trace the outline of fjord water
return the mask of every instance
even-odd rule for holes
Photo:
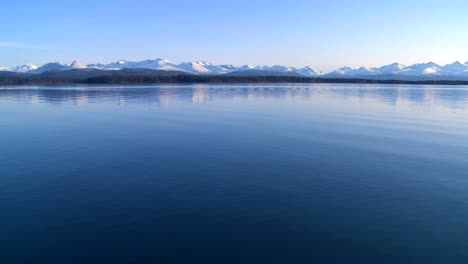
[[[265,84],[259,85],[128,86],[0,87],[0,263],[169,263],[227,263],[263,262],[270,263],[468,263],[468,87],[459,86],[350,85],[346,84]]]

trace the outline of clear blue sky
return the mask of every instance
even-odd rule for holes
[[[220,64],[224,63],[261,65],[282,64],[293,66],[310,65],[319,69],[326,70],[346,65],[357,66],[361,65],[374,66],[395,62],[410,63],[433,61],[441,64],[468,60],[468,1],[464,0],[413,0],[374,1],[318,0],[243,0],[231,1],[199,0],[195,1],[105,0],[30,1],[6,0],[1,2],[0,66],[10,66],[27,63],[42,64],[51,61],[66,63],[78,58],[86,63],[109,62],[121,59],[136,60],[161,57],[180,62],[199,60],[207,60]]]

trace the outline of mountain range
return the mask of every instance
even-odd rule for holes
[[[62,64],[58,62],[54,62],[39,66],[32,64],[23,65],[11,68],[5,67],[0,67],[0,71],[34,75],[52,72],[58,72],[70,70],[74,70],[75,73],[80,70],[85,70],[89,71],[93,69],[103,71],[114,71],[126,69],[145,69],[171,72],[184,74],[207,75],[246,76],[283,76],[306,77],[337,78],[387,79],[404,80],[468,80],[468,62],[464,63],[456,62],[442,66],[433,62],[416,64],[408,66],[396,63],[380,67],[344,67],[328,73],[322,73],[310,67],[298,68],[279,65],[269,66],[254,66],[246,65],[242,66],[226,65],[215,65],[209,62],[205,61],[190,62],[177,64],[165,59],[150,59],[141,61],[133,61],[121,60],[107,64],[85,64],[78,60],[76,60],[69,64]]]

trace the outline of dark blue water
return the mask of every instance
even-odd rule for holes
[[[0,87],[0,263],[329,263],[468,263],[468,88],[444,86],[333,85],[277,85],[158,86],[138,87],[111,86],[105,87]]]

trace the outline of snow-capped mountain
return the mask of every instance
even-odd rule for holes
[[[251,75],[258,73],[263,75],[266,73],[282,73],[276,75],[285,76],[296,76],[315,77],[321,75],[321,73],[315,70],[308,66],[303,68],[297,68],[284,66],[280,65],[268,66],[259,66],[255,67],[250,65],[243,65],[245,66],[238,67],[230,72],[238,72],[238,75],[245,75],[245,72],[247,72]]]
[[[208,62],[190,62],[186,63],[183,63],[176,66],[183,71],[196,74],[211,74],[216,73],[211,69],[214,65]]]
[[[87,68],[87,66],[79,60],[77,60],[73,61],[70,65],[70,68],[75,69],[82,69]]]
[[[290,67],[279,65],[275,65],[270,67],[268,66],[264,66],[260,68],[263,70],[273,71],[280,72],[291,72],[296,71],[296,69],[292,67]]]
[[[28,71],[28,73],[39,74],[48,71],[59,71],[71,69],[70,68],[68,65],[63,65],[58,62],[52,62],[44,65],[33,70]]]
[[[430,63],[422,63],[409,66],[402,69],[399,73],[399,74],[415,76],[434,75],[441,75],[443,74],[441,66],[433,62],[428,62]]]
[[[237,70],[237,67],[233,65],[213,65],[213,64],[208,62],[204,62],[204,67],[216,74],[223,74],[235,71]]]
[[[143,69],[164,70],[171,71],[175,70],[179,70],[176,66],[176,65],[166,59],[158,59],[160,58],[152,60],[150,59],[137,62],[133,62],[124,60],[120,60],[116,62],[101,66],[99,66],[96,68],[107,70],[119,70],[124,68],[137,69]]]
[[[75,60],[70,64],[61,64],[57,62],[48,63],[40,67],[30,64],[22,66],[20,66],[24,68],[18,69],[14,71],[26,73],[39,74],[43,73],[47,71],[61,71],[73,69],[83,69],[88,68],[87,66],[80,61],[79,60]],[[30,70],[26,70],[27,69],[28,66]],[[21,71],[21,69],[25,70]]]
[[[132,63],[125,60],[121,60],[107,64],[94,64],[88,65],[88,67],[93,68],[104,70],[119,70],[125,68],[131,68]]]
[[[297,70],[298,73],[305,76],[310,77],[315,77],[321,75],[321,73],[311,68],[311,67],[308,66]]]
[[[176,71],[180,71],[193,74],[220,74],[230,72],[236,69],[231,65],[213,65],[212,63],[204,61],[196,62],[192,62],[177,64],[173,63],[166,59],[162,59],[158,58],[153,60],[150,59],[136,62],[121,60],[112,63],[106,64],[91,64],[86,66],[89,68],[94,68],[104,70],[120,70],[125,68],[132,69],[151,69],[155,70]]]
[[[468,77],[468,63],[463,64],[459,62],[457,62],[443,66],[441,66],[433,62],[421,63],[407,66],[397,63],[395,63],[377,68],[370,68],[362,67],[358,68],[344,67],[323,76],[325,77],[334,78],[394,78],[409,79],[418,77],[417,79],[431,78],[432,79],[436,78],[445,79],[453,79],[459,77]]]
[[[449,75],[468,75],[468,65],[467,64],[463,64],[458,61],[455,62],[442,67],[442,72]]]
[[[6,67],[0,67],[0,71],[9,71],[21,73],[40,74],[49,71],[61,71],[75,69],[82,69],[89,68],[103,70],[144,69],[185,72],[189,74],[212,75],[228,74],[232,76],[253,76],[257,74],[261,76],[273,75],[278,76],[296,76],[313,77],[336,78],[383,78],[422,79],[426,78],[455,79],[458,77],[463,77],[468,78],[468,63],[462,63],[458,61],[444,66],[441,66],[433,62],[416,64],[407,66],[397,63],[392,64],[379,67],[344,67],[326,74],[323,74],[309,67],[297,68],[280,65],[268,66],[254,66],[246,65],[242,66],[226,65],[216,65],[210,62],[205,61],[187,62],[178,64],[162,58],[139,61],[118,60],[118,61],[106,64],[101,63],[95,64],[86,64],[77,59],[69,64],[61,64],[57,62],[48,63],[39,67],[33,64],[28,64],[12,68]]]
[[[325,75],[327,77],[337,78],[344,77],[355,77],[364,76],[375,75],[380,73],[378,69],[377,68],[361,67],[357,68],[351,67],[344,67]]]
[[[12,72],[25,73],[34,70],[38,68],[38,66],[33,64],[28,64],[24,65],[18,66],[12,68],[8,67],[4,67],[0,66],[0,71],[8,71]]]
[[[239,71],[242,71],[255,69],[255,67],[250,65],[245,65],[243,66],[239,67],[235,70]]]
[[[13,71],[23,73],[25,73],[30,71],[35,70],[39,68],[37,65],[33,64],[24,64],[26,65],[18,66],[13,68]]]
[[[378,70],[381,74],[397,74],[405,68],[406,66],[402,64],[398,63],[394,63],[392,64],[380,67]]]

